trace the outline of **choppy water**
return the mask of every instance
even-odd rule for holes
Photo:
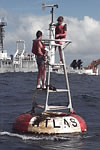
[[[31,110],[32,99],[33,95],[33,90],[35,87],[36,83],[36,79],[37,73],[6,73],[4,74],[0,74],[0,150],[34,150],[32,149],[39,150],[50,150],[62,150],[60,149],[67,150],[100,150],[100,76],[77,75],[69,75],[70,84],[71,92],[72,96],[73,106],[77,113],[78,114],[83,117],[87,124],[88,130],[86,134],[79,135],[75,136],[59,136],[61,137],[53,136],[39,136],[25,135],[17,134],[13,133],[12,128],[13,123],[18,115],[24,112]],[[63,75],[56,74],[52,74],[52,83],[60,87],[62,86],[62,80]],[[65,104],[65,100],[61,95],[56,98],[55,99],[52,103],[59,103],[59,102]],[[59,82],[56,81],[59,80]]]

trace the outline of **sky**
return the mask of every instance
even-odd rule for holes
[[[49,32],[48,30],[51,19],[50,8],[46,8],[45,10],[42,10],[41,5],[42,7],[42,3],[44,3],[48,5],[53,4],[58,4],[58,8],[54,8],[54,22],[55,24],[58,16],[62,16],[64,17],[64,21],[67,25],[67,39],[72,41],[72,42],[65,50],[65,54],[67,63],[69,64],[74,59],[82,59],[83,63],[84,66],[88,65],[92,61],[100,58],[100,5],[100,0],[0,0],[0,19],[4,18],[7,23],[7,25],[5,28],[4,49],[6,49],[9,55],[15,53],[16,49],[16,41],[19,40],[25,40],[26,46],[26,50],[30,52],[31,52],[32,44],[32,40],[35,39],[35,35],[37,30],[41,30],[43,32],[43,36],[44,38],[48,38]]]

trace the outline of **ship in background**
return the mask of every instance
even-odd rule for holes
[[[24,40],[20,40],[16,41],[16,51],[14,55],[12,55],[8,56],[6,49],[5,51],[3,45],[4,31],[5,33],[4,28],[7,24],[4,20],[3,17],[0,21],[0,73],[11,72],[36,72],[37,70],[37,66],[35,57],[31,52],[29,53],[26,51],[25,46],[25,42]]]
[[[83,63],[81,60],[81,59],[77,60],[73,60],[72,63],[71,63],[69,68],[68,69],[70,73],[84,74],[93,75],[99,75],[98,65],[100,65],[100,59],[95,60],[91,62],[88,66],[84,67],[83,67],[82,63]]]
[[[14,55],[12,55],[8,56],[6,49],[5,51],[3,45],[4,31],[5,33],[4,28],[7,24],[4,20],[3,18],[1,19],[0,20],[0,73],[11,72],[36,72],[37,70],[37,65],[35,57],[35,56],[31,51],[30,53],[26,51],[25,45],[25,41],[24,40],[20,40],[16,41],[16,51]],[[100,59],[96,60],[91,63],[86,67],[82,67],[81,63],[79,68],[79,66],[74,67],[75,64],[73,64],[72,65],[73,61],[70,66],[67,65],[67,69],[68,73],[83,74],[94,75],[98,75],[98,66],[100,63]],[[62,65],[60,68],[58,67],[59,65],[57,66],[52,70],[58,73],[63,73],[62,69]],[[72,60],[74,61],[76,60]]]
[[[99,71],[98,67],[100,64],[100,59],[98,59],[94,61],[92,61],[89,65],[84,67],[82,64],[83,62],[80,60],[82,59],[76,60],[77,59],[73,60],[71,64],[69,65],[67,65],[67,70],[68,74],[80,74],[95,75],[99,75]],[[58,65],[55,65],[57,66],[53,68],[53,71],[57,72],[59,74],[63,74],[63,67]]]

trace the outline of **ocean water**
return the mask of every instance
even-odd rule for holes
[[[76,135],[60,136],[45,136],[29,135],[23,134],[25,135],[14,133],[12,130],[13,123],[18,115],[27,111],[31,110],[32,106],[33,97],[34,93],[34,89],[36,85],[36,81],[37,73],[3,73],[5,74],[0,74],[0,150],[55,150],[62,150],[60,149],[67,150],[100,150],[100,76],[94,76],[82,75],[70,74],[69,77],[71,93],[72,97],[73,107],[75,109],[76,113],[82,117],[83,117],[86,122],[87,126],[87,132],[83,134],[75,136]],[[64,82],[63,77],[63,75],[54,73],[52,73],[51,80],[52,84],[58,87],[62,87]],[[53,101],[50,103],[55,104],[53,103],[60,104],[65,104],[66,100],[65,96],[60,95],[56,95],[57,99],[54,94],[51,98]],[[41,97],[41,101],[43,101],[42,99]]]

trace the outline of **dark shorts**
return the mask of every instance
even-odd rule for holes
[[[36,56],[36,57],[38,68],[44,64],[45,64],[45,62],[43,58],[43,56]]]

